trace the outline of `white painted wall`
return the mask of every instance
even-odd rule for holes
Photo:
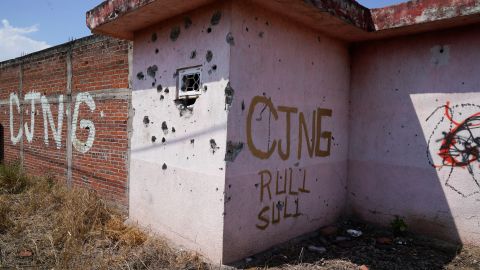
[[[134,110],[133,131],[131,142],[130,183],[130,219],[152,229],[179,244],[191,249],[196,250],[218,263],[222,261],[223,229],[226,133],[228,112],[225,106],[225,91],[229,78],[229,68],[230,46],[225,40],[230,28],[230,13],[228,4],[219,4],[164,22],[135,34],[135,41],[133,61],[133,86],[132,103]],[[177,91],[176,69],[201,65],[203,85],[207,88],[201,90],[201,95],[192,107],[193,111],[180,111],[175,102]],[[212,58],[207,61],[207,51],[212,51]],[[151,73],[153,65],[157,67],[155,76]],[[221,18],[217,21],[219,13]]]

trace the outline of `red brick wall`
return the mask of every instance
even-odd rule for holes
[[[22,162],[27,172],[33,175],[52,174],[68,183],[94,189],[105,198],[126,207],[128,203],[128,120],[131,94],[129,90],[128,42],[99,36],[91,36],[37,53],[0,63],[0,123],[4,128],[5,162],[12,162],[18,160]],[[27,123],[29,131],[33,127],[33,138],[29,142],[24,126],[22,140],[15,144],[11,141],[10,126],[10,93],[17,93],[23,112],[19,113],[14,102],[12,107],[13,111],[14,135],[18,134],[19,127]],[[59,129],[58,115],[63,115],[62,127],[57,142],[48,116],[44,122],[44,113],[48,111],[44,106],[50,107],[55,130]],[[31,124],[31,101],[25,100],[25,95],[30,92],[39,93],[35,102],[34,125]],[[95,133],[89,145],[87,141],[94,129]],[[48,145],[45,141],[45,125],[48,132]],[[79,94],[84,96],[82,102],[76,102]],[[77,117],[75,122],[75,108],[78,103]],[[88,125],[80,127],[83,120]],[[72,139],[77,138],[77,145]],[[94,102],[88,103],[90,97]],[[59,104],[62,96],[64,101]]]

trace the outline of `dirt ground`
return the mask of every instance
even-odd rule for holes
[[[395,237],[389,228],[381,228],[366,224],[351,222],[344,222],[337,226],[330,226],[306,239],[285,244],[259,255],[247,259],[237,264],[235,268],[240,269],[286,269],[290,270],[303,269],[391,269],[480,269],[480,247],[461,246],[421,236],[405,233],[403,237]],[[346,231],[353,228],[362,232],[361,236],[356,238],[349,235]]]

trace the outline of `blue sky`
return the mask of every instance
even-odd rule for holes
[[[0,61],[21,56],[22,53],[29,53],[67,42],[72,38],[79,38],[91,34],[85,23],[85,12],[101,3],[103,0],[0,0]],[[403,1],[397,0],[359,0],[358,2],[370,8],[390,5]]]

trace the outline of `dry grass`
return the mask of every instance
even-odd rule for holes
[[[30,178],[24,175],[17,165],[7,166],[1,165],[0,170],[0,268],[69,269],[204,269],[208,268],[197,255],[170,248],[165,241],[148,235],[139,228],[124,225],[125,218],[115,209],[109,206],[92,191],[79,188],[70,189],[49,177]]]

